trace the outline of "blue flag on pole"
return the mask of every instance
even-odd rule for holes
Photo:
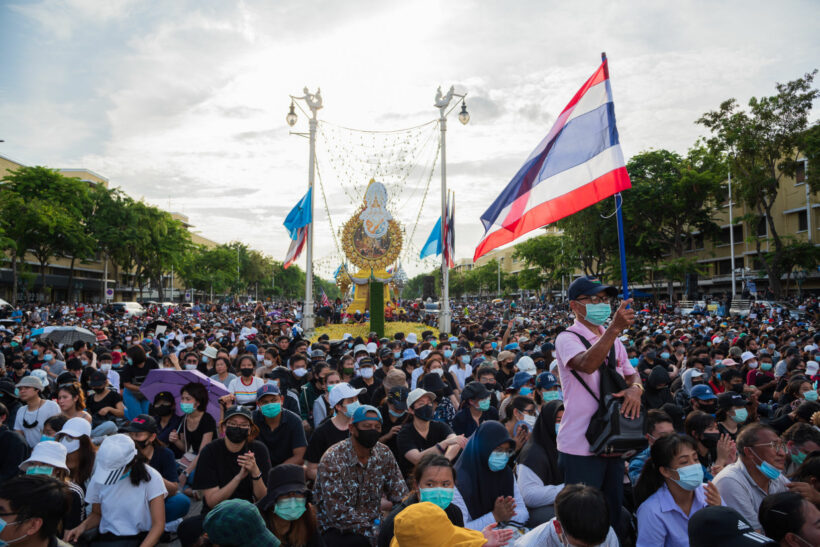
[[[289,233],[291,241],[299,238],[298,230],[303,227],[311,223],[311,188],[290,212],[285,219],[284,224]]]
[[[441,223],[441,217],[439,217],[435,224],[433,229],[427,241],[423,247],[420,254],[421,259],[431,255],[437,255],[441,254],[442,250]]]

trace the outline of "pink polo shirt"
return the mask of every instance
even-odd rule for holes
[[[557,439],[558,450],[563,453],[582,456],[593,455],[585,435],[590,420],[598,408],[598,403],[575,377],[566,364],[579,354],[587,350],[577,335],[561,333],[556,340],[556,355],[563,394],[564,412]],[[615,347],[618,373],[625,377],[631,376],[636,372],[629,362],[626,350],[622,342],[616,338]],[[592,346],[605,331],[604,327],[598,327],[598,332],[594,333],[577,320],[568,330],[580,334],[588,340]],[[597,370],[591,374],[576,371],[594,393],[599,396],[600,374]]]

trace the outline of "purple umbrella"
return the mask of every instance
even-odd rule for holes
[[[213,381],[199,371],[195,370],[156,369],[150,370],[140,389],[149,401],[153,401],[157,394],[161,392],[170,392],[178,400],[183,386],[194,381],[204,385],[208,393],[208,400],[207,411],[219,424],[222,414],[222,407],[219,402],[220,398],[231,393],[219,382]],[[180,408],[176,404],[176,412],[178,416],[183,414]]]

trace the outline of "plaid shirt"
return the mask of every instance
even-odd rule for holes
[[[362,466],[357,457],[350,438],[334,445],[322,456],[318,468],[314,494],[317,501],[319,529],[323,532],[331,528],[361,534],[374,539],[374,522],[380,518],[380,502],[383,495],[396,505],[409,492],[391,450],[380,442],[376,444],[366,465]]]

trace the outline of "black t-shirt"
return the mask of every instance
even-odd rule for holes
[[[164,479],[173,482],[177,482],[178,478],[176,460],[172,451],[168,448],[159,446],[154,448],[154,452],[150,461],[149,465],[159,472]]]
[[[409,414],[405,413],[403,416],[396,418],[391,415],[388,405],[386,403],[379,407],[380,412],[383,418],[381,434],[386,435],[394,427],[398,425],[404,425],[408,419],[412,419]],[[385,444],[393,453],[397,463],[399,460],[399,454],[397,444],[398,433],[391,437]]]
[[[216,423],[213,417],[206,411],[200,420],[196,430],[190,431],[187,424],[187,419],[183,418],[180,426],[184,434],[184,443],[187,450],[197,453],[202,449],[201,445],[203,436],[211,431],[216,439]]]
[[[293,449],[307,446],[304,430],[301,418],[289,410],[283,409],[279,425],[276,429],[271,430],[264,417],[259,410],[254,411],[253,420],[260,431],[257,440],[263,443],[268,450],[272,468],[282,463],[293,455]]]
[[[381,401],[373,401],[375,394],[381,385],[379,381],[375,380],[369,385],[366,384],[362,378],[357,376],[350,381],[349,384],[356,389],[366,388],[366,391],[362,392],[358,397],[359,403],[364,404],[378,406]]]
[[[217,439],[202,448],[194,475],[193,490],[204,490],[216,487],[224,487],[239,473],[240,467],[237,461],[237,457],[250,451],[254,453],[257,465],[265,481],[271,467],[267,449],[263,443],[255,441],[246,444],[240,451],[235,453],[228,450],[224,439]],[[239,484],[229,499],[243,499],[252,503],[256,501],[253,496],[253,482],[249,474]],[[211,509],[203,502],[203,514]]]
[[[153,370],[159,368],[157,363],[153,358],[149,358],[141,366],[133,365],[129,365],[123,368],[120,373],[121,384],[130,383],[139,386],[143,383],[150,370]]]
[[[99,412],[102,408],[109,407],[116,408],[117,404],[122,401],[122,397],[115,391],[109,389],[100,401],[95,400],[94,396],[89,396],[86,400],[86,409],[93,417],[97,417]],[[100,419],[104,421],[110,421],[116,418],[113,414],[109,413],[104,416],[99,416]]]
[[[182,457],[182,453],[176,448],[177,447],[169,442],[170,431],[179,431],[182,417],[175,414],[171,415],[166,425],[163,427],[160,422],[160,418],[154,414],[151,415],[157,420],[159,431],[157,435],[157,439],[173,451],[176,458]]]
[[[397,436],[397,446],[399,454],[399,458],[398,462],[402,472],[405,476],[412,468],[414,465],[405,458],[405,454],[411,450],[415,449],[423,451],[446,439],[449,435],[453,433],[452,429],[445,423],[436,421],[430,421],[428,434],[426,438],[422,437],[416,429],[411,421],[403,426]]]
[[[348,438],[349,434],[348,430],[340,431],[334,424],[331,419],[327,419],[316,428],[307,446],[305,457],[306,461],[312,463],[318,463],[325,451],[333,445]]]

